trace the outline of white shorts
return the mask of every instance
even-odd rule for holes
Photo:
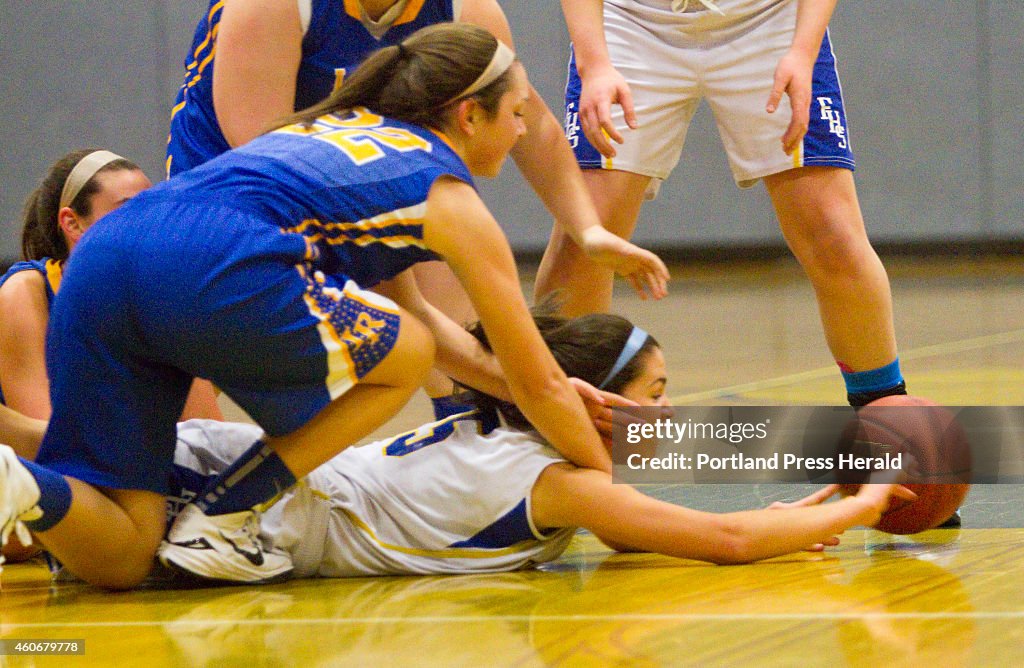
[[[790,156],[782,150],[781,139],[792,117],[787,96],[773,115],[765,111],[778,62],[791,46],[796,22],[796,0],[718,0],[727,16],[719,16],[693,0],[685,13],[673,12],[669,0],[609,0],[604,3],[605,32],[611,61],[631,87],[639,128],[628,130],[620,106],[612,105],[612,121],[626,139],[613,160],[600,155],[587,140],[578,125],[577,112],[581,85],[572,54],[566,91],[565,131],[581,167],[621,170],[654,177],[654,189],[678,163],[689,124],[702,98],[711,106],[737,185],[748,188],[764,176],[801,166],[826,165],[854,169],[842,97],[829,36],[825,35],[814,71],[810,127],[801,147]]]

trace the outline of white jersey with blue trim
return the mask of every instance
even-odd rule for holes
[[[399,574],[444,574],[515,571],[555,559],[566,549],[576,530],[569,528],[540,533],[531,520],[530,492],[543,469],[565,460],[536,434],[501,428],[481,435],[475,413],[469,412],[432,423],[390,439],[348,449],[315,470],[263,515],[263,538],[293,555],[296,577],[336,577]],[[172,502],[188,501],[206,477],[224,468],[261,434],[255,426],[195,420],[179,425],[176,467],[182,492]]]

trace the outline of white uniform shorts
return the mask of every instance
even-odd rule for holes
[[[761,177],[801,166],[823,165],[854,169],[842,97],[830,39],[826,32],[814,69],[809,130],[800,147],[791,156],[782,151],[781,141],[792,115],[786,95],[773,115],[765,111],[778,62],[791,46],[796,24],[796,0],[717,0],[725,16],[717,15],[696,0],[683,12],[672,11],[671,0],[606,0],[604,7],[605,34],[612,63],[630,85],[638,121],[638,129],[628,130],[620,106],[612,106],[612,121],[625,138],[614,159],[602,157],[584,136],[577,118],[581,84],[572,54],[566,91],[565,130],[581,167],[621,170],[653,177],[650,197],[679,161],[689,123],[703,98],[711,106],[736,182],[741,187],[753,186]]]

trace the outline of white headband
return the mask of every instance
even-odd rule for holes
[[[632,359],[636,356],[648,339],[649,334],[641,328],[634,326],[621,352],[616,361],[602,382],[598,385],[598,389],[602,389],[621,372]]]
[[[110,163],[124,158],[107,150],[97,150],[86,155],[73,168],[65,181],[61,194],[59,208],[69,207],[81,190],[98,171]]]
[[[516,59],[516,55],[509,47],[497,39],[497,47],[489,63],[478,77],[465,89],[444,103],[448,104],[462,98],[468,97],[492,83],[509,69]]]

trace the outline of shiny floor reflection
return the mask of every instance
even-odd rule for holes
[[[85,657],[7,657],[10,666],[143,664],[147,666],[308,665],[508,665],[531,666],[582,665],[850,665],[986,666],[1020,658],[1024,631],[1024,563],[1020,558],[1024,530],[990,529],[946,530],[898,538],[865,529],[847,532],[842,545],[825,554],[802,554],[746,566],[722,567],[646,554],[612,555],[590,535],[580,535],[566,556],[539,571],[477,576],[405,577],[298,581],[270,587],[104,593],[83,585],[50,586],[46,571],[39,563],[13,566],[4,571],[0,638],[85,638]]]

